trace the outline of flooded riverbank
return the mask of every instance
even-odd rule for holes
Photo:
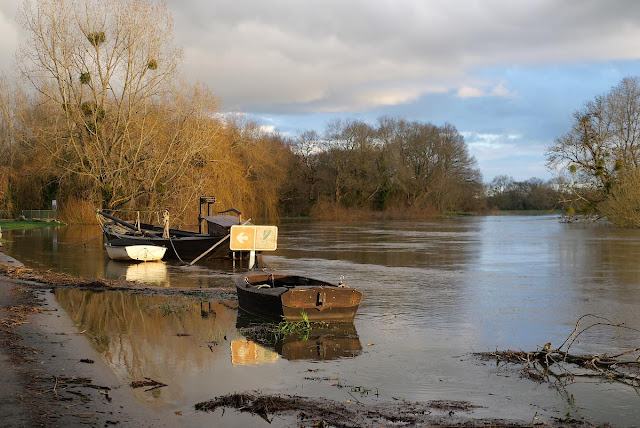
[[[238,316],[235,299],[213,301],[197,297],[143,296],[122,292],[100,292],[60,289],[54,296],[124,384],[143,376],[168,384],[152,391],[137,390],[133,393],[144,406],[183,412],[200,402],[234,392],[259,390],[267,394],[288,394],[374,404],[400,401],[460,400],[474,403],[473,416],[515,419],[530,422],[535,416],[544,419],[574,417],[632,427],[640,417],[640,399],[633,389],[599,380],[583,380],[559,389],[520,378],[515,371],[477,360],[471,353],[499,349],[531,350],[548,342],[559,344],[570,334],[577,319],[586,312],[617,319],[640,328],[640,268],[636,262],[640,249],[640,231],[617,230],[602,225],[562,224],[552,217],[483,217],[424,222],[394,222],[348,225],[291,221],[280,223],[279,250],[264,257],[269,266],[335,282],[344,274],[346,283],[365,292],[354,326],[347,332],[331,332],[271,344],[252,336]],[[169,263],[128,266],[107,260],[97,228],[70,226],[60,228],[5,232],[7,252],[30,266],[84,276],[147,281],[161,287],[226,288],[233,294],[233,274],[243,271],[243,266],[217,262],[188,268]],[[638,346],[638,337],[594,328],[575,347],[585,352],[616,352]]]

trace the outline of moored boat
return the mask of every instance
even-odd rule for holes
[[[290,321],[300,321],[305,318],[311,321],[336,322],[352,322],[355,316],[362,297],[362,292],[342,284],[335,284],[307,277],[282,273],[255,271],[236,277],[236,285],[239,307],[246,312],[263,318]]]
[[[203,216],[202,207],[205,203],[207,207],[207,214],[210,214],[210,205],[215,203],[215,197],[200,197],[200,212],[198,217],[199,231],[195,232],[168,227],[168,211],[164,220],[166,226],[161,226],[143,223],[138,221],[134,223],[125,221],[102,211],[96,210],[104,234],[107,240],[125,239],[132,242],[132,245],[148,245],[161,246],[167,248],[163,259],[176,259],[186,262],[195,260],[215,258],[219,259],[232,257],[232,252],[229,247],[229,233],[232,225],[251,224],[247,222],[242,222],[239,211],[232,208],[221,213],[233,212],[238,215],[211,215]],[[206,223],[208,233],[202,233],[202,222]]]
[[[146,244],[144,245],[140,245],[130,241],[117,239],[110,241],[105,244],[105,248],[109,257],[113,260],[126,261],[140,261],[144,262],[151,261],[157,261],[162,259],[167,249],[166,247]]]

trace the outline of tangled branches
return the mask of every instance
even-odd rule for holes
[[[640,333],[639,330],[597,315],[587,314],[580,317],[571,333],[559,347],[553,349],[550,342],[535,351],[528,352],[511,350],[480,353],[475,354],[483,359],[495,359],[498,364],[502,362],[522,364],[522,374],[534,380],[542,382],[549,381],[553,378],[567,383],[572,383],[579,377],[603,379],[612,382],[617,382],[628,385],[636,389],[640,388],[640,347],[636,347],[610,355],[606,353],[602,354],[576,354],[570,353],[571,348],[586,331],[598,327],[614,328],[619,331],[624,330]],[[587,320],[592,322],[585,325]]]

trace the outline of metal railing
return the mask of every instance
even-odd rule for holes
[[[56,210],[22,210],[22,216],[27,219],[50,220],[56,220]]]

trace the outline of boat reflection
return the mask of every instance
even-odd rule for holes
[[[131,263],[115,261],[110,260],[107,265],[106,270],[107,277],[125,279],[128,281],[143,283],[162,284],[169,287],[167,264],[162,261],[135,263]]]
[[[274,351],[249,340],[243,339],[236,339],[231,341],[231,351],[232,363],[234,366],[249,365],[257,365],[277,362],[279,358],[279,354]]]
[[[236,327],[241,334],[250,342],[256,345],[272,349],[287,360],[310,360],[321,361],[355,357],[361,353],[362,347],[357,331],[353,323],[340,323],[315,325],[309,332],[294,332],[286,335],[274,332],[274,324],[268,324],[239,310]]]

